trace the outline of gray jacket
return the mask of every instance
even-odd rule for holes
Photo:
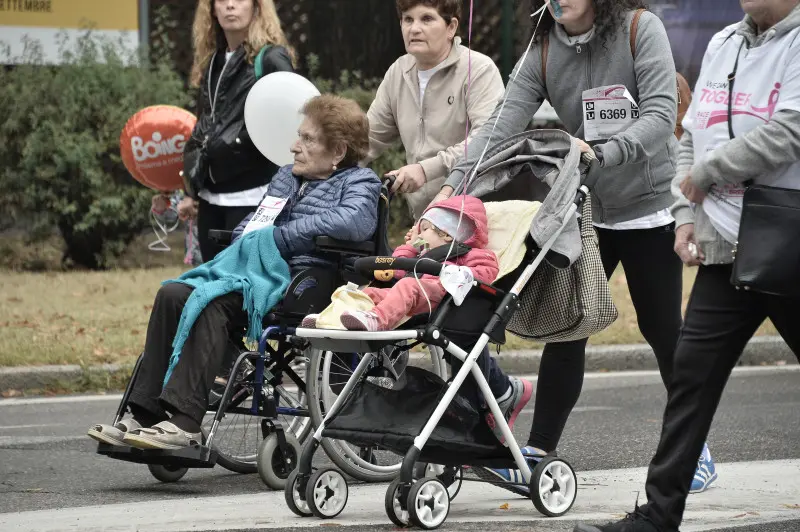
[[[730,244],[716,231],[702,207],[692,209],[690,203],[680,191],[679,186],[690,172],[694,184],[705,190],[716,184],[741,183],[751,179],[758,183],[758,176],[777,169],[784,165],[800,161],[800,113],[789,110],[780,110],[775,113],[769,121],[730,141],[710,153],[701,161],[695,161],[692,132],[688,128],[684,133],[680,145],[677,172],[672,184],[672,191],[675,201],[671,209],[677,225],[694,224],[695,240],[705,256],[704,264],[725,264],[733,262],[734,245]],[[730,26],[717,34],[710,42],[706,54],[715,53],[727,38],[746,39],[751,49],[755,48],[800,26],[800,5],[784,19],[768,31],[759,36],[752,20],[747,15],[741,23]]]
[[[603,161],[593,191],[593,217],[596,222],[613,223],[630,220],[656,212],[671,205],[670,183],[675,174],[677,143],[674,134],[677,112],[675,69],[667,34],[659,18],[646,11],[642,16],[638,25],[635,62],[631,55],[629,29],[634,12],[629,12],[617,33],[604,44],[594,37],[579,45],[571,45],[562,27],[556,23],[550,33],[546,87],[542,84],[541,44],[535,45],[517,65],[506,90],[507,100],[493,134],[492,129],[502,104],[498,104],[492,116],[469,144],[468,159],[462,159],[450,175],[447,184],[456,188],[481,154],[490,136],[493,144],[525,130],[543,101],[547,99],[553,106],[570,134],[583,139],[582,91],[596,87],[623,83],[640,107],[640,118],[626,130],[595,146],[595,150]]]

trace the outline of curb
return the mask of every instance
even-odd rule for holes
[[[115,381],[126,382],[133,366],[129,364],[106,364],[87,367],[75,365],[49,366],[31,366],[0,368],[0,390],[22,390],[64,388],[68,389],[92,383],[96,386]],[[658,369],[652,349],[646,344],[589,346],[586,350],[586,371],[626,371]],[[762,336],[751,339],[739,361],[738,366],[760,366],[797,364],[798,360],[780,336]],[[512,350],[502,352],[498,355],[493,353],[501,369],[512,374],[533,374],[538,372],[542,350]],[[413,358],[426,359],[428,355],[421,353]]]

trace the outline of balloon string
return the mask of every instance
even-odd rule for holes
[[[152,208],[150,211],[150,222],[157,239],[149,244],[148,245],[148,249],[152,251],[167,252],[171,250],[171,249],[166,240],[169,233],[175,231],[180,224],[180,221],[177,216],[177,210],[170,206],[167,210],[173,210],[176,214],[176,222],[170,227],[168,227],[159,220]]]

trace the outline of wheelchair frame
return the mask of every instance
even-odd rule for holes
[[[236,404],[229,409],[228,404],[234,397],[234,389],[240,382],[233,378],[229,379],[218,402],[210,431],[205,435],[203,444],[172,450],[141,449],[98,443],[97,453],[114,459],[150,465],[150,472],[160,480],[170,482],[179,480],[189,468],[211,468],[217,463],[221,454],[212,447],[219,425],[228,412],[261,417],[262,445],[273,433],[277,439],[276,450],[282,453],[282,463],[289,465],[286,475],[294,470],[299,457],[299,442],[296,450],[287,438],[278,416],[282,415],[308,417],[311,422],[308,408],[279,407],[280,396],[277,386],[285,373],[299,387],[308,401],[305,383],[289,365],[290,359],[287,355],[302,347],[291,333],[306,314],[322,311],[329,303],[333,291],[356,274],[345,261],[353,258],[387,253],[389,249],[387,232],[391,197],[390,189],[391,179],[383,183],[378,204],[378,224],[372,240],[364,242],[350,242],[324,236],[315,238],[316,251],[339,257],[337,270],[313,267],[299,273],[292,279],[279,310],[269,313],[256,350],[240,353],[230,371],[230,375],[236,376],[246,361],[254,364],[253,385],[251,407],[243,409]],[[140,355],[116,412],[113,423],[117,423],[124,417],[141,362]],[[213,239],[225,243],[231,241],[233,231],[211,230],[208,235]],[[258,469],[263,480],[275,489],[284,488],[261,471],[262,462],[259,458]],[[299,289],[308,281],[318,290]],[[264,392],[264,384],[272,385],[272,397]],[[270,340],[278,340],[277,349],[268,344]]]

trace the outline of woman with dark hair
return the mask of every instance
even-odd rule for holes
[[[376,158],[399,138],[406,152],[407,165],[388,173],[395,176],[394,190],[403,193],[414,219],[418,220],[433,196],[438,192],[459,157],[463,157],[467,127],[476,132],[485,122],[504,91],[501,74],[491,58],[461,45],[457,32],[462,13],[462,0],[395,0],[406,51],[387,71],[368,112],[370,124],[370,151],[367,162]]]
[[[682,263],[673,251],[674,222],[668,210],[672,202],[670,183],[675,174],[677,141],[674,135],[677,113],[676,73],[667,34],[661,21],[650,12],[636,13],[645,5],[639,0],[537,0],[532,3],[537,9],[549,4],[538,25],[533,46],[515,68],[506,90],[504,106],[500,104],[471,142],[467,158],[458,162],[435,201],[448,197],[463,184],[467,171],[477,162],[486,145],[524,131],[545,99],[551,103],[564,125],[584,151],[599,159],[591,175],[593,214],[604,268],[609,278],[621,262],[624,269],[640,330],[654,351],[663,382],[668,387],[671,377],[673,356],[681,324]],[[548,344],[544,349],[538,381],[533,425],[527,447],[522,450],[534,461],[555,450],[569,415],[579,397],[583,381],[586,339],[570,342]],[[518,476],[516,470],[484,470],[487,475],[510,481]]]

